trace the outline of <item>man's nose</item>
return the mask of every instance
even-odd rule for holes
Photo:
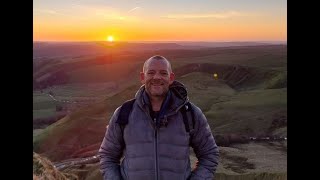
[[[161,74],[159,73],[154,73],[156,74],[152,77],[155,79],[161,79]]]

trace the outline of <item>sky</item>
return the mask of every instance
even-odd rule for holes
[[[47,0],[33,0],[33,41],[106,41],[109,36],[112,36],[114,41],[287,41],[287,0],[48,0]]]

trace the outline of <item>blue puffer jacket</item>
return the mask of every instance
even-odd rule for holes
[[[99,150],[100,162],[100,168],[105,180],[187,180],[200,180],[208,179],[212,180],[217,167],[219,154],[218,149],[205,116],[199,108],[191,103],[193,107],[195,120],[194,128],[189,134],[185,129],[182,113],[178,110],[189,101],[186,94],[171,93],[174,89],[170,88],[170,95],[168,107],[165,114],[159,121],[168,121],[167,126],[161,126],[157,129],[150,115],[149,110],[150,103],[146,99],[146,95],[144,85],[138,91],[135,96],[136,100],[129,118],[128,123],[125,127],[122,135],[122,130],[120,126],[116,121],[119,113],[119,108],[116,109],[110,121],[103,141]],[[190,159],[190,145],[193,149],[198,159],[195,169],[191,170]],[[181,83],[175,81],[173,87],[182,87],[186,90]]]

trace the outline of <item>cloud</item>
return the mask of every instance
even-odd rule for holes
[[[136,8],[132,8],[132,9],[128,11],[128,13],[132,12],[140,8],[141,7],[134,7]]]
[[[84,21],[89,20],[89,18],[85,16],[81,16],[73,14],[62,13],[54,10],[46,9],[34,9],[34,12],[36,12],[44,14],[48,14],[53,16],[57,18],[62,18],[58,16],[64,16],[62,17],[66,19],[70,19],[70,18]]]
[[[122,13],[120,12],[116,9],[112,7],[108,6],[104,6],[90,5],[86,6],[82,4],[77,4],[73,3],[70,9],[59,9],[59,11],[57,11],[53,9],[40,9],[34,8],[34,12],[38,14],[37,17],[41,17],[42,14],[47,14],[54,17],[58,19],[62,17],[59,16],[64,16],[63,18],[66,20],[78,21],[76,20],[84,21],[102,21],[100,22],[107,21],[127,21],[125,22],[132,21],[137,21],[138,19],[139,18],[130,16],[130,13],[137,10],[141,7],[137,7],[139,6],[133,8],[128,11],[129,13]]]
[[[128,18],[128,17],[123,15],[120,13],[114,8],[110,6],[100,5],[91,5],[77,4],[73,4],[74,11],[73,12],[74,15],[82,16],[87,18],[88,19],[93,19],[98,20],[96,19],[109,21],[112,20],[127,20]]]
[[[177,19],[194,19],[207,18],[211,18],[222,19],[234,17],[239,16],[246,16],[247,14],[234,11],[229,11],[227,12],[218,13],[202,14],[175,14],[163,16],[161,16],[162,18]]]
[[[35,12],[43,13],[47,14],[58,15],[64,15],[66,14],[60,13],[58,12],[53,10],[47,9],[35,9]]]

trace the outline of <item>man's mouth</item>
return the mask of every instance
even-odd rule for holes
[[[161,86],[165,84],[162,83],[151,83],[152,86]]]

